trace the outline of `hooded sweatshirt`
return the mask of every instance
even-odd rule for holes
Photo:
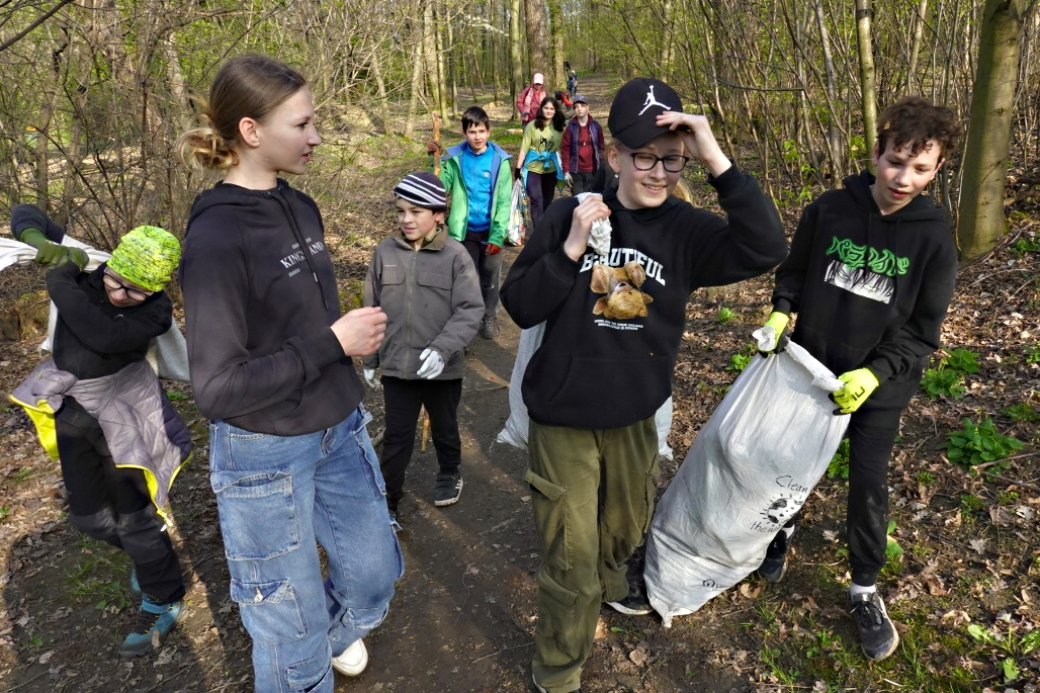
[[[223,183],[201,193],[194,202],[186,232],[180,274],[183,293],[191,382],[199,409],[209,420],[225,420],[231,425],[254,432],[286,436],[300,435],[328,428],[343,420],[360,405],[363,389],[352,362],[343,351],[330,326],[340,315],[334,271],[325,243],[321,215],[312,199],[279,180],[276,189],[257,191]]]
[[[753,178],[733,166],[717,178],[710,178],[728,219],[671,197],[658,207],[630,211],[621,204],[614,189],[605,192],[603,199],[610,209],[611,249],[607,256],[597,255],[590,247],[576,263],[563,250],[578,200],[564,197],[550,205],[543,220],[514,263],[501,291],[502,301],[513,320],[524,330],[546,321],[543,343],[530,360],[522,382],[522,397],[532,419],[543,424],[588,429],[620,428],[650,418],[671,394],[671,378],[685,324],[687,300],[697,287],[724,285],[762,274],[785,258],[787,245],[775,207]],[[629,307],[642,301],[643,310],[618,313],[611,303],[612,296]]]
[[[882,216],[870,191],[875,176],[866,171],[844,179],[845,189],[826,192],[804,210],[787,260],[778,268],[773,303],[776,311],[798,314],[792,338],[837,374],[865,367],[875,375],[881,385],[862,406],[860,411],[904,408],[917,388],[926,359],[940,346],[940,328],[953,294],[957,267],[957,255],[953,235],[943,210],[925,196],[918,196],[897,212]]]

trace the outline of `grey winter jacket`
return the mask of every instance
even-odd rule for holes
[[[476,335],[484,310],[479,281],[470,256],[461,243],[449,237],[444,227],[417,252],[400,230],[382,242],[375,251],[365,281],[364,306],[381,306],[388,317],[386,335],[378,352],[363,359],[365,368],[381,367],[383,375],[404,379],[418,379],[417,371],[421,365],[420,354],[428,347],[439,351],[445,362],[445,368],[436,380],[461,379],[464,371],[464,349]]]
[[[164,394],[155,372],[145,360],[135,361],[115,373],[97,378],[79,380],[71,373],[58,369],[51,358],[36,367],[11,395],[14,401],[36,405],[45,399],[52,411],[58,412],[65,396],[73,397],[92,416],[98,420],[116,466],[140,469],[144,473],[150,494],[159,512],[164,514],[168,501],[168,492],[181,466],[188,461],[191,451],[190,433]]]

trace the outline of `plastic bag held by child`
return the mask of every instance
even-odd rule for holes
[[[669,627],[672,617],[696,612],[704,603],[742,580],[759,566],[772,538],[801,507],[826,470],[844,434],[850,417],[835,415],[829,393],[842,387],[842,382],[798,344],[791,342],[784,352],[752,360],[697,437],[686,458],[657,507],[648,542],[645,576],[650,603]]]
[[[515,180],[512,191],[509,222],[507,228],[507,242],[514,246],[522,244],[528,232],[529,224],[529,200],[523,183],[519,180]]]

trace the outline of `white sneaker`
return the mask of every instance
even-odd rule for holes
[[[362,639],[358,639],[344,650],[341,654],[332,658],[331,663],[333,669],[343,675],[352,677],[360,675],[365,669],[368,663],[368,657],[367,650]]]

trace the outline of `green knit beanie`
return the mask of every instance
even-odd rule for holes
[[[154,226],[139,226],[126,233],[114,251],[107,264],[109,268],[128,281],[148,291],[161,291],[170,280],[179,263],[181,252],[180,243],[173,235],[161,228]]]

